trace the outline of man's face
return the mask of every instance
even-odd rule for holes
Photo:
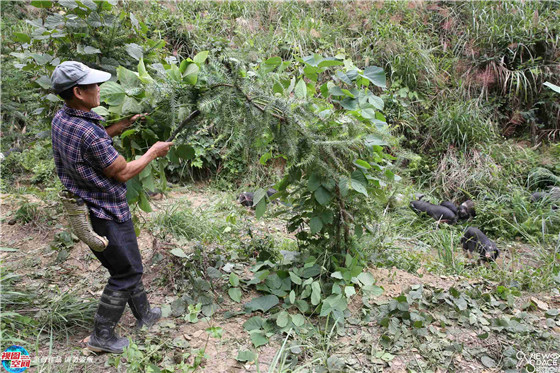
[[[100,105],[100,88],[98,84],[90,84],[88,85],[77,86],[75,93],[77,99],[79,99],[82,105],[90,109],[96,107]]]

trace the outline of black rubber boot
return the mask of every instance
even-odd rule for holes
[[[121,338],[116,335],[114,330],[124,311],[130,292],[126,291],[115,291],[105,288],[100,300],[98,309],[94,319],[94,329],[87,346],[91,351],[99,352],[122,353],[124,348],[128,346],[129,342],[127,338]]]
[[[158,307],[151,308],[147,298],[147,295],[143,286],[142,282],[139,282],[137,286],[132,290],[128,302],[129,305],[133,314],[137,320],[136,324],[136,328],[139,329],[145,326],[149,328],[155,324],[161,317],[161,309]]]

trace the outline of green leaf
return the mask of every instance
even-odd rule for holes
[[[361,171],[357,170],[351,173],[351,186],[353,190],[366,196],[368,195],[367,190],[367,180]]]
[[[142,58],[143,58],[143,47],[135,43],[130,43],[125,45],[125,49],[128,54],[133,58],[138,61]]]
[[[354,164],[363,169],[371,169],[371,165],[366,161],[359,159],[358,159],[354,161]]]
[[[253,362],[256,360],[257,356],[257,354],[251,351],[247,350],[240,350],[237,355],[236,360],[240,362]]]
[[[240,289],[236,287],[232,288],[229,288],[228,290],[228,294],[232,300],[233,300],[238,303],[241,301],[242,293]]]
[[[319,62],[318,67],[322,67],[339,66],[343,66],[344,64],[344,62],[339,60],[335,58],[326,58]]]
[[[345,290],[345,294],[347,298],[349,298],[354,295],[356,294],[356,292],[354,286],[346,286],[344,290]]]
[[[273,295],[266,295],[252,300],[244,306],[251,312],[258,310],[265,312],[269,310],[278,304],[279,300],[277,296]]]
[[[383,69],[379,67],[375,66],[369,66],[371,67],[367,67],[364,71],[364,76],[372,83],[377,86],[382,88],[386,88],[386,77]]]
[[[312,192],[313,192],[318,189],[321,185],[321,181],[318,175],[316,174],[312,174],[309,179],[308,182],[308,190]]]
[[[321,217],[315,216],[310,220],[309,224],[311,232],[310,232],[312,235],[317,233],[321,231],[323,227],[323,223],[320,218]]]
[[[281,64],[282,62],[282,61],[281,57],[275,56],[276,57],[272,57],[266,60],[264,63],[268,65],[272,65],[276,66]]]
[[[303,79],[300,79],[297,84],[296,83],[294,94],[295,92],[296,97],[303,99],[305,99],[307,96],[307,88],[305,83]]]
[[[197,64],[192,64],[188,65],[184,73],[183,74],[183,80],[189,84],[194,86],[197,82],[198,76],[200,69]]]
[[[323,187],[321,186],[314,192],[314,196],[318,203],[323,206],[327,204],[331,199],[332,198],[332,194],[327,190]]]
[[[311,284],[312,291],[311,296],[311,304],[315,306],[319,304],[321,299],[321,290],[319,282],[315,281]]]
[[[138,76],[138,74],[132,71],[121,66],[117,67],[117,78],[121,84],[122,88],[127,92],[128,90],[133,88],[137,88],[141,86],[141,81]]]
[[[206,60],[209,54],[209,51],[201,51],[193,58],[193,62],[194,62],[199,65],[203,64]]]
[[[239,285],[239,278],[236,274],[232,272],[229,277],[229,283],[234,287],[240,286]]]
[[[254,346],[257,348],[268,343],[268,339],[263,331],[259,330],[254,330],[250,332],[251,340]]]
[[[16,42],[23,43],[29,43],[31,42],[31,38],[26,34],[18,32],[14,32],[12,36],[13,36],[13,40]]]
[[[375,280],[374,276],[369,272],[361,272],[357,277],[357,279],[361,282],[363,286],[370,286],[374,284]]]
[[[92,109],[92,111],[93,111],[99,115],[102,116],[106,116],[110,114],[108,110],[104,107],[103,106],[99,106]],[[122,134],[121,137],[122,139]]]
[[[193,147],[189,145],[183,144],[180,145],[175,147],[175,154],[180,158],[187,160],[193,159],[195,156],[195,151]]]
[[[266,199],[262,198],[260,201],[256,206],[255,211],[255,215],[257,219],[260,219],[264,214],[266,210]]]
[[[111,106],[117,106],[122,104],[126,95],[126,94],[122,86],[115,82],[107,81],[100,86],[100,100]]]
[[[77,53],[86,55],[95,54],[101,53],[101,50],[97,48],[90,46],[82,46],[80,43],[77,47]]]
[[[272,157],[272,153],[270,151],[262,155],[259,161],[262,165],[266,165],[267,161]]]
[[[51,87],[51,80],[48,76],[44,75],[43,75],[34,81],[42,88],[45,89],[50,89]]]
[[[175,248],[171,250],[170,253],[178,257],[184,258],[188,258],[187,254],[180,248]]]
[[[374,145],[385,146],[389,145],[388,143],[379,137],[375,135],[367,135],[365,139],[365,145],[369,147]]]
[[[31,5],[38,8],[49,8],[53,6],[54,2],[52,1],[31,1]]]
[[[493,359],[486,355],[485,355],[481,357],[481,362],[485,367],[490,368],[492,368],[496,366],[496,362]]]
[[[122,113],[123,115],[132,114],[136,114],[142,112],[142,106],[137,100],[132,97],[126,96],[123,103],[122,108]]]
[[[289,294],[289,300],[291,304],[294,304],[295,302],[295,294],[294,290],[291,290]]]
[[[259,316],[253,316],[243,323],[243,327],[245,331],[257,330],[261,328],[264,324],[265,320]]]
[[[289,322],[289,313],[285,311],[281,311],[278,315],[276,320],[276,324],[280,327],[283,328],[287,326]]]
[[[143,211],[147,212],[151,212],[152,210],[148,199],[146,196],[145,192],[142,191],[139,195],[139,206]]]
[[[141,58],[138,64],[138,68],[139,78],[143,83],[148,84],[153,83],[154,80],[151,77],[147,71],[144,63],[143,58]]]
[[[290,315],[291,318],[293,323],[296,327],[300,327],[304,325],[305,321],[305,319],[303,315],[299,314],[294,314]]]
[[[290,278],[293,283],[297,285],[301,285],[302,283],[302,279],[293,272],[291,270],[289,273]]]

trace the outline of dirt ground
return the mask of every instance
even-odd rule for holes
[[[98,299],[108,278],[107,273],[83,242],[75,244],[65,261],[57,261],[57,252],[49,247],[56,234],[66,229],[63,219],[39,226],[8,223],[22,197],[15,198],[2,194],[1,229],[0,247],[13,248],[18,251],[0,251],[0,257],[3,271],[19,274],[22,279],[18,286],[56,293],[73,292],[80,297]],[[241,311],[242,304],[235,303],[227,297],[209,323],[205,321],[190,323],[180,318],[167,317],[149,331],[136,334],[133,329],[135,321],[130,311],[126,310],[118,328],[120,335],[130,336],[140,345],[145,338],[173,341],[195,349],[204,348],[207,358],[202,371],[209,372],[257,372],[256,364],[244,364],[234,360],[240,349],[253,349],[248,334],[243,328],[243,324],[251,315],[244,315],[226,319],[223,314],[228,311]],[[446,290],[466,279],[455,276],[437,276],[421,268],[415,275],[396,268],[370,268],[377,284],[384,289],[384,293],[378,298],[378,302],[388,301],[413,285],[420,284]],[[373,322],[368,325],[348,325],[348,334],[338,339],[333,354],[351,362],[353,371],[371,371],[371,351],[360,350],[355,347],[366,345],[373,349],[381,333],[378,326]],[[53,342],[53,348],[50,352],[47,341],[39,344],[38,351],[32,351],[32,359],[56,355],[85,356],[93,358],[90,362],[77,367],[75,371],[86,372],[118,372],[115,368],[107,365],[110,354],[96,355],[84,347],[90,330],[83,330]],[[156,286],[161,269],[150,260],[158,250],[170,250],[146,230],[142,230],[138,239],[145,266],[144,282],[152,305],[170,304],[177,297],[170,288]],[[153,202],[154,212],[178,201],[187,201],[192,208],[205,208],[216,201],[215,197],[196,190],[174,192]],[[281,336],[274,336],[268,345],[258,348],[259,371],[266,371],[273,360],[282,343]],[[396,356],[383,370],[389,372],[402,372],[411,360],[423,360],[419,351],[412,350],[409,354]],[[461,365],[465,372],[489,372],[479,362],[463,361],[462,355],[454,355],[455,363]],[[456,338],[464,343],[484,347],[484,343],[473,333],[457,330]],[[537,295],[537,298],[549,307],[560,307],[560,298],[547,294]],[[204,330],[213,325],[223,328],[223,335],[221,339],[210,338]],[[280,223],[267,227],[280,234],[287,234]],[[355,312],[359,313],[358,297],[354,297],[349,308]],[[33,196],[23,196],[30,201],[37,202],[48,208],[50,204],[42,202]],[[35,340],[28,340],[28,350],[34,350]],[[42,365],[40,371],[57,371],[49,367]],[[254,294],[244,294],[243,301],[248,301]],[[177,362],[172,350],[168,355]]]

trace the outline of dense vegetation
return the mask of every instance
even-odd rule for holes
[[[109,122],[144,111],[149,117],[114,140],[119,151],[130,161],[186,123],[167,158],[157,160],[127,184],[137,229],[155,240],[150,264],[160,268],[152,286],[169,290],[165,314],[176,323],[208,322],[206,345],[197,349],[185,345],[164,328],[131,346],[122,357],[104,359],[114,369],[133,371],[190,371],[212,367],[206,349],[209,341],[223,338],[225,319],[242,326],[251,342],[240,347],[236,360],[259,368],[259,351],[270,342],[277,354],[266,361],[267,371],[315,370],[320,371],[374,370],[389,365],[412,371],[461,370],[461,359],[492,369],[514,369],[522,362],[516,352],[550,352],[559,344],[560,214],[550,201],[530,202],[531,193],[560,185],[560,83],[559,6],[557,2],[205,2],[62,1],[2,2],[2,170],[1,191],[16,201],[2,222],[50,233],[54,264],[63,266],[78,251],[70,233],[57,222],[64,217],[55,196],[61,188],[56,176],[50,148],[50,121],[62,101],[49,91],[51,72],[59,62],[73,59],[112,73],[115,79],[101,86],[101,107],[94,109]],[[24,291],[18,271],[2,258],[2,338],[24,344],[65,346],[60,337],[87,333],[95,302],[76,302],[85,292],[67,293],[51,271],[34,281],[40,292]],[[460,225],[440,225],[417,216],[406,206],[417,191],[433,202],[475,200],[477,216]],[[498,262],[479,266],[463,257],[458,242],[466,225],[479,226],[503,251]],[[456,276],[451,287],[420,280],[382,301],[383,281],[369,269],[378,267],[418,275]],[[199,211],[181,199],[167,205],[150,202],[151,193],[191,189],[201,181],[203,193],[223,195]],[[369,362],[356,365],[336,337],[351,336],[355,327],[367,331],[373,325],[374,329],[353,346]],[[242,188],[255,190],[254,215],[231,202]],[[472,332],[479,343],[448,339],[457,330]],[[284,225],[286,233],[273,235],[257,219],[267,226]],[[405,359],[408,346],[414,346],[418,357]],[[41,283],[54,281],[57,289],[41,289]],[[243,305],[224,313],[226,303]],[[20,261],[34,261],[21,249]],[[279,192],[270,197],[265,192],[272,186]],[[165,245],[165,255],[154,248]]]

